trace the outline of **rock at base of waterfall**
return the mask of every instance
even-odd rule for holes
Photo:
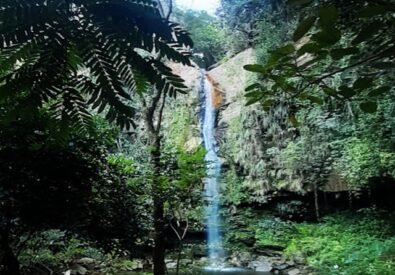
[[[176,269],[177,265],[177,262],[175,261],[170,261],[166,263],[166,268],[169,269]]]
[[[272,264],[266,259],[258,259],[260,260],[253,261],[249,263],[248,268],[252,269],[258,272],[269,272],[273,270]]]
[[[240,261],[242,265],[247,265],[247,263],[251,261],[253,258],[253,257],[252,253],[248,252],[242,252],[238,255],[239,261]]]
[[[286,271],[286,273],[284,274],[289,275],[297,275],[301,274],[301,271],[297,268],[293,268],[293,269]]]
[[[273,269],[270,263],[266,262],[262,263],[260,263],[255,269],[255,271],[260,272],[271,272]]]

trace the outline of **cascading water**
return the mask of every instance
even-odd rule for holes
[[[222,274],[235,275],[246,274],[271,274],[253,271],[237,267],[228,267],[224,259],[225,254],[223,248],[220,228],[221,224],[219,212],[220,208],[220,188],[219,188],[222,163],[216,152],[218,148],[215,136],[216,108],[214,101],[214,89],[207,77],[205,71],[202,71],[201,96],[203,106],[201,115],[202,119],[202,131],[204,142],[204,146],[207,152],[205,158],[207,165],[207,169],[205,183],[205,198],[207,202],[206,211],[207,236],[208,248],[209,262],[208,266],[203,269],[203,273],[195,273],[198,274],[214,275]]]
[[[202,129],[204,141],[204,145],[207,152],[205,158],[207,165],[207,175],[205,185],[205,195],[207,202],[206,213],[207,233],[208,251],[211,268],[221,268],[221,259],[224,255],[223,252],[220,228],[219,205],[219,178],[221,170],[221,161],[217,154],[217,149],[214,131],[215,129],[216,113],[216,109],[213,102],[213,88],[206,76],[205,71],[202,71],[202,92],[204,92],[204,112],[202,124]]]

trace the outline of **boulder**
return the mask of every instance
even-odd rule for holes
[[[255,271],[260,272],[271,272],[273,269],[272,265],[268,262],[260,262],[256,268],[255,267]]]
[[[170,261],[166,263],[167,270],[168,269],[176,269],[177,265],[177,262],[175,261]]]
[[[88,270],[84,267],[80,265],[76,264],[71,267],[71,274],[74,275],[83,275],[87,274]]]
[[[294,269],[287,270],[285,274],[288,275],[297,275],[301,274],[301,271],[297,268],[292,268]]]
[[[254,259],[254,256],[249,252],[241,252],[238,256],[239,259],[242,265],[246,265]]]
[[[263,256],[261,256],[256,259],[256,260],[251,262],[248,264],[248,268],[252,269],[258,272],[269,272],[273,270],[272,264],[270,260],[267,258]]]
[[[239,257],[235,256],[233,256],[229,261],[228,260],[229,264],[235,267],[240,267],[242,266],[242,262],[241,262]]]
[[[76,264],[85,265],[91,265],[96,263],[97,261],[95,259],[87,257],[86,257],[79,259],[75,261]]]
[[[286,264],[281,264],[277,265],[273,265],[274,269],[279,270],[277,271],[282,271],[287,269],[291,267],[290,266]]]

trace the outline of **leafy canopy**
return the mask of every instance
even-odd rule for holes
[[[261,102],[265,108],[269,108],[281,95],[292,101],[296,99],[316,104],[322,104],[326,96],[342,100],[355,99],[359,104],[361,110],[368,113],[374,113],[377,109],[376,97],[386,93],[392,88],[381,85],[378,81],[393,70],[395,57],[394,20],[392,15],[395,10],[395,2],[387,0],[379,3],[373,1],[364,6],[360,3],[326,3],[313,8],[309,6],[303,8],[306,12],[296,29],[292,37],[293,41],[271,51],[270,56],[265,64],[245,65],[246,70],[260,74],[266,83],[256,83],[246,88],[248,104]],[[289,1],[295,4],[308,4],[313,1]],[[333,80],[340,77],[341,81],[340,86]],[[291,116],[291,121],[296,120]]]
[[[126,128],[132,125],[131,119],[135,112],[129,103],[135,95],[146,91],[148,84],[153,84],[156,89],[164,90],[171,95],[184,91],[185,87],[182,79],[177,76],[156,57],[160,56],[175,62],[189,64],[189,49],[193,44],[187,32],[178,25],[163,18],[154,0],[16,0],[3,0],[0,5],[0,68],[2,77],[0,79],[0,103],[22,93],[24,97],[21,107],[28,105],[37,108],[44,106],[49,107],[54,117],[70,123],[75,129],[83,130],[92,126],[90,111],[105,112],[108,120]]]

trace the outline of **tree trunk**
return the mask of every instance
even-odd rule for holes
[[[352,210],[353,208],[353,193],[351,189],[349,187],[348,193],[348,197],[349,209]]]
[[[153,267],[154,275],[163,275],[166,273],[165,256],[165,231],[164,208],[164,204],[163,191],[161,185],[161,174],[162,170],[161,161],[161,139],[160,132],[165,104],[167,94],[155,89],[154,93],[147,106],[147,101],[143,98],[143,104],[146,108],[144,116],[144,120],[149,141],[150,151],[150,161],[153,172],[152,177],[152,189],[153,209],[154,237],[153,261],[154,269]],[[155,118],[155,113],[157,113],[157,118]]]
[[[177,259],[176,274],[177,275],[179,275],[180,266],[180,262],[182,254],[183,246],[183,241],[181,240],[179,240],[179,249]]]
[[[4,236],[3,237],[1,241],[3,253],[0,265],[3,265],[4,269],[5,270],[0,270],[0,274],[7,275],[20,275],[20,265],[18,260],[8,242],[8,238]]]
[[[318,187],[316,183],[314,185],[314,200],[315,206],[316,218],[318,222],[320,218],[319,208],[318,193]]]
[[[154,275],[165,275],[165,239],[164,216],[163,202],[162,199],[158,196],[154,196],[154,228],[155,232],[154,243],[153,259],[154,269]]]
[[[154,232],[155,230],[154,239],[153,261],[154,269],[154,275],[164,275],[166,270],[165,261],[165,232],[164,209],[164,205],[163,200],[160,180],[161,170],[161,165],[160,161],[161,155],[161,144],[159,135],[156,133],[151,133],[151,143],[152,147],[151,152],[151,160],[153,171],[152,191],[153,193],[152,195],[154,207],[153,215],[154,223]]]
[[[323,193],[324,197],[324,205],[325,209],[323,210],[327,211],[329,210],[328,197],[327,192],[324,191]]]

